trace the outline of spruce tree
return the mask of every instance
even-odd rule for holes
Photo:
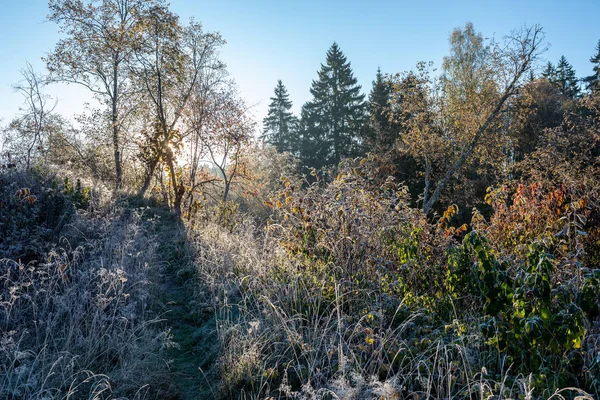
[[[335,165],[344,157],[354,156],[360,153],[366,120],[366,104],[364,100],[364,95],[360,93],[361,87],[354,76],[349,62],[335,42],[327,52],[326,63],[321,65],[317,80],[313,81],[310,91],[314,98],[303,106],[301,118],[302,132],[302,146],[300,154],[305,166],[319,168],[330,165]]]
[[[298,150],[298,154],[303,165],[307,168],[314,168],[319,169],[328,164],[328,160],[330,156],[330,148],[329,139],[326,135],[326,129],[320,129],[319,123],[325,118],[324,112],[319,112],[319,107],[313,104],[309,106],[308,103],[302,107],[299,126],[300,137],[300,145]]]
[[[286,152],[295,153],[298,147],[297,136],[298,121],[291,111],[292,103],[289,99],[289,95],[281,80],[278,81],[274,91],[275,97],[270,98],[271,102],[269,106],[268,114],[263,120],[263,133],[261,137],[267,143],[275,147],[278,152]]]
[[[554,85],[555,80],[556,76],[556,70],[553,64],[549,61],[546,66],[542,73],[542,77],[546,78],[550,83]]]
[[[551,81],[559,90],[563,95],[570,98],[576,98],[579,94],[579,89],[578,80],[576,77],[575,72],[573,68],[563,55],[561,57],[557,65],[555,72],[554,82]]]
[[[372,151],[381,151],[386,152],[393,148],[398,133],[393,128],[390,120],[392,112],[389,104],[391,88],[378,67],[376,78],[373,82],[372,90],[369,95],[369,107],[370,121],[367,138],[367,150]]]
[[[594,73],[592,75],[583,79],[585,80],[587,89],[593,92],[594,91],[600,90],[600,41],[599,39],[596,49],[596,53],[591,59],[590,57],[590,62],[594,65],[593,68]]]

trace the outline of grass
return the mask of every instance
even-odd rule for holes
[[[327,252],[290,251],[300,243],[267,229],[248,215],[232,207],[226,214],[207,208],[205,216],[185,225],[163,207],[125,198],[88,211],[77,211],[62,229],[59,241],[47,243],[27,265],[7,258],[0,263],[0,398],[21,399],[371,399],[593,399],[593,395],[553,380],[561,378],[539,370],[524,371],[505,354],[489,343],[480,329],[481,308],[472,302],[410,292],[375,263],[365,246],[377,254],[393,254],[374,237],[378,224],[390,224],[377,216],[377,204],[366,227],[342,225],[350,233],[340,236],[341,229],[331,229],[322,235]],[[581,345],[587,349],[585,363],[593,365],[598,349],[598,335],[592,326]],[[419,270],[408,272],[409,279],[419,282]],[[364,192],[357,201],[372,202]],[[341,215],[330,212],[326,204],[322,215]]]
[[[155,256],[155,243],[140,226],[144,215],[135,211],[121,210],[107,215],[79,215],[68,227],[58,246],[38,260],[27,265],[7,259],[2,261],[2,279],[0,311],[0,328],[2,340],[0,350],[0,397],[10,399],[39,398],[102,398],[125,396],[133,398],[148,397],[150,386],[165,380],[167,363],[161,356],[161,348],[169,344],[169,334],[161,328],[160,319],[150,313],[150,284],[147,271]]]

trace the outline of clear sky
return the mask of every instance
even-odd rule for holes
[[[574,67],[579,77],[592,74],[590,59],[600,38],[600,0],[576,0],[568,1],[544,0],[448,1],[434,0],[424,1],[382,0],[372,2],[353,0],[171,0],[171,8],[186,22],[191,15],[203,23],[206,30],[219,31],[228,42],[221,54],[246,101],[254,105],[253,112],[258,121],[264,117],[277,80],[281,79],[288,89],[296,112],[310,97],[309,88],[331,44],[336,40],[348,58],[365,94],[369,91],[378,66],[385,72],[393,73],[409,70],[419,61],[433,61],[437,67],[448,50],[448,37],[452,29],[470,21],[486,37],[500,37],[523,25],[542,24],[552,48],[543,56],[554,64],[562,54]],[[28,60],[38,70],[44,69],[40,57],[52,50],[59,36],[56,24],[44,22],[47,11],[47,0],[0,0],[3,4],[0,16],[0,116],[6,123],[17,111],[22,100],[10,87],[20,79],[19,71]],[[82,110],[82,104],[90,98],[84,88],[55,86],[47,92],[59,100],[58,111],[67,116]]]

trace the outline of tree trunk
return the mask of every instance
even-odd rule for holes
[[[517,83],[530,64],[531,60],[531,55],[535,49],[535,45],[520,66],[510,83],[507,87],[493,110],[482,125],[478,129],[473,138],[463,151],[457,160],[450,167],[442,178],[438,182],[433,193],[428,201],[424,202],[423,207],[423,212],[428,215],[439,198],[442,192],[450,181],[453,175],[459,171],[477,146],[478,146],[481,139],[494,119],[499,115],[507,99],[515,93]]]
[[[155,158],[155,159],[151,161],[146,174],[144,178],[144,181],[142,186],[137,195],[140,198],[144,197],[149,187],[157,165],[158,163],[158,158]]]
[[[118,64],[116,61],[113,65],[113,83],[112,106],[112,119],[113,143],[115,166],[115,190],[120,190],[122,187],[122,172],[121,157],[119,139],[118,103],[119,96],[118,91]]]
[[[223,197],[223,202],[224,204],[227,200],[229,191],[230,191],[230,187],[231,181],[226,179],[225,180],[225,185]]]
[[[181,215],[181,206],[183,195],[185,192],[184,186],[179,184],[176,174],[175,169],[175,157],[171,149],[167,147],[165,154],[167,163],[169,168],[169,174],[172,188],[174,196],[173,206],[173,210],[178,217],[182,216]]]
[[[113,145],[114,149],[115,169],[115,189],[119,191],[122,187],[122,173],[121,158],[120,147],[118,141],[118,128],[113,124]]]

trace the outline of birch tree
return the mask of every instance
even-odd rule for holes
[[[140,15],[144,10],[163,2],[160,0],[50,0],[48,19],[58,24],[61,32],[65,37],[59,40],[53,52],[44,59],[50,72],[51,80],[82,85],[97,97],[110,111],[112,144],[113,148],[115,180],[115,189],[121,189],[123,180],[123,157],[122,150],[123,134],[122,130],[123,122],[131,110],[130,103],[123,100],[132,94],[133,88],[130,84],[129,67],[136,44],[139,39]]]
[[[444,59],[442,78],[434,80],[423,70],[415,75],[414,84],[405,87],[404,99],[400,107],[404,107],[406,133],[403,137],[403,144],[407,152],[424,166],[424,189],[422,197],[422,208],[425,213],[429,213],[451,181],[474,156],[479,151],[485,150],[486,146],[498,139],[499,126],[502,122],[501,115],[506,109],[508,100],[515,95],[526,79],[527,73],[535,64],[538,57],[546,48],[543,42],[544,36],[541,27],[537,26],[522,29],[506,37],[499,43],[493,41],[488,44],[468,23],[464,29],[455,29],[450,38],[450,55]]]

